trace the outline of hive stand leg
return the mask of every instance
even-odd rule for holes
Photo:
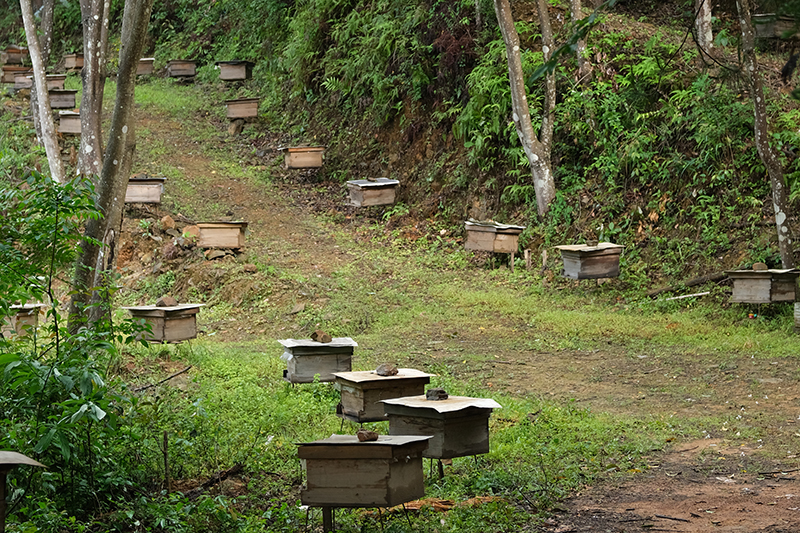
[[[442,480],[444,476],[444,470],[442,462],[440,458],[438,461],[437,459],[438,465],[438,469],[439,479]]]
[[[409,525],[410,529],[414,530],[413,529],[413,526],[411,522],[411,521],[407,508],[405,507],[405,503],[402,504],[404,512],[404,513]]]
[[[333,517],[333,508],[328,506],[322,507],[323,523],[323,532],[325,533],[334,532]]]
[[[0,471],[0,533],[5,533],[5,522],[6,504],[5,500],[6,496],[6,471]]]
[[[514,262],[515,254],[516,253],[512,252],[510,254],[510,268],[513,274],[514,270]]]

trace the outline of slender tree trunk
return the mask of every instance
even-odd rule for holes
[[[546,214],[550,204],[555,197],[555,186],[550,161],[550,146],[552,141],[553,123],[553,113],[555,102],[555,78],[553,73],[547,74],[545,102],[540,138],[535,135],[532,125],[526,92],[521,60],[519,36],[516,31],[508,0],[494,0],[495,11],[505,44],[507,55],[512,102],[513,119],[517,132],[531,168],[536,196],[538,213],[541,217]],[[552,33],[550,26],[546,0],[538,0],[540,7],[540,20],[542,24],[543,48],[546,61],[552,54]]]
[[[132,165],[135,146],[134,107],[134,93],[138,61],[141,56],[151,11],[153,0],[127,0],[123,16],[120,56],[115,105],[111,122],[109,139],[97,188],[98,205],[103,215],[101,219],[88,221],[73,281],[73,294],[70,311],[70,329],[75,332],[84,319],[95,320],[106,311],[98,305],[92,306],[91,312],[87,312],[87,304],[98,304],[103,296],[91,288],[106,286],[106,274],[115,265],[114,252],[122,216],[126,184]],[[98,246],[94,241],[99,241],[103,246]]]
[[[55,0],[44,0],[41,13],[41,30],[40,49],[42,60],[46,72],[52,47],[53,20]],[[30,100],[31,113],[37,137],[41,139],[41,125],[39,116],[37,91],[32,89]]]
[[[83,32],[84,66],[81,72],[83,88],[81,102],[81,139],[78,160],[78,172],[85,175],[100,176],[103,155],[101,126],[108,31],[108,22],[109,0],[80,0]]]
[[[476,23],[476,28],[480,31],[482,28],[481,5],[481,0],[475,0]]]
[[[36,92],[41,125],[41,134],[40,141],[44,145],[52,178],[58,182],[65,182],[64,168],[56,136],[55,126],[50,106],[49,96],[46,85],[45,67],[42,56],[31,4],[31,0],[20,0],[21,11],[34,75],[34,91]]]
[[[576,44],[576,48],[575,50],[578,68],[577,78],[579,82],[584,83],[587,81],[590,73],[590,66],[585,56],[585,49],[586,45],[584,39],[579,39]],[[582,18],[582,4],[581,0],[570,0],[570,11],[573,24]]]
[[[696,16],[695,23],[695,28],[698,45],[702,48],[704,52],[709,53],[713,46],[712,19],[711,0],[695,0],[695,12]]]
[[[742,35],[742,54],[745,73],[749,82],[754,105],[755,123],[755,141],[759,155],[767,170],[770,177],[779,249],[783,268],[794,268],[794,260],[787,214],[787,197],[783,169],[775,151],[769,143],[769,138],[766,105],[764,96],[762,76],[757,64],[755,52],[755,34],[752,22],[750,0],[736,0]]]

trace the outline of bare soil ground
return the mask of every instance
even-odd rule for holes
[[[725,365],[710,364],[689,353],[634,353],[610,344],[603,350],[528,351],[498,352],[463,370],[466,377],[481,376],[487,387],[505,388],[510,394],[537,394],[556,399],[572,399],[593,411],[637,415],[645,413],[664,418],[717,413],[736,421],[707,434],[707,438],[687,443],[676,437],[673,451],[652,456],[649,470],[585,489],[567,501],[541,531],[566,532],[700,531],[775,532],[800,531],[800,486],[796,453],[800,450],[800,430],[798,426],[800,390],[794,368],[781,361],[752,359],[745,355],[731,357]],[[344,211],[344,191],[340,184],[316,184],[302,187],[286,172],[276,180],[278,195],[269,195],[252,181],[225,177],[182,131],[177,121],[145,114],[139,124],[176,147],[170,154],[172,164],[184,170],[189,181],[207,182],[204,198],[230,207],[230,211],[218,215],[251,222],[247,253],[267,258],[271,264],[309,276],[326,275],[354,258],[354,252],[340,247],[311,212]],[[146,274],[163,271],[184,263],[159,261],[157,245],[139,237],[137,244],[129,243],[121,265],[124,283],[132,284]],[[254,339],[273,327],[243,314],[231,317],[234,324],[209,324],[221,341]],[[235,264],[240,260],[229,257],[215,261],[198,260],[180,267],[190,270],[190,279],[212,283],[220,261]],[[445,363],[455,363],[460,356],[447,341],[431,346],[425,354]],[[288,284],[274,291],[276,301],[288,302],[296,298],[296,287]],[[746,445],[732,445],[728,438],[745,431],[763,436]],[[479,346],[487,341],[478,334],[464,334],[458,337],[459,345]],[[260,161],[244,162],[269,167],[279,154],[269,150]],[[137,233],[137,221],[131,215],[125,222],[128,239]],[[234,284],[229,297],[232,302],[248,287]],[[220,136],[220,143],[234,143]],[[168,214],[164,207],[156,215]]]

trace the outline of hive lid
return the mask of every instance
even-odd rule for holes
[[[596,245],[591,246],[586,244],[568,245],[563,245],[555,246],[556,249],[567,251],[584,251],[588,252],[604,250],[608,249],[625,248],[621,245],[615,244],[608,242],[600,242]]]
[[[334,434],[327,438],[307,443],[295,443],[299,446],[395,446],[400,446],[412,443],[425,441],[434,438],[431,436],[395,435],[379,435],[378,441],[367,441],[361,442],[356,435],[342,435]]]
[[[60,117],[69,116],[80,116],[80,112],[73,111],[69,110],[63,110],[58,112]]]
[[[3,465],[28,465],[46,468],[43,464],[20,453],[12,451],[0,451],[0,467]]]
[[[226,105],[234,103],[239,103],[254,102],[252,101],[259,102],[261,98],[255,97],[253,98],[242,98],[230,100],[225,100],[224,102]]]
[[[277,149],[280,151],[287,151],[291,153],[296,152],[317,152],[324,151],[326,147],[314,146],[308,146],[302,147],[284,147]]]
[[[399,380],[411,378],[422,378],[434,376],[436,374],[429,374],[415,369],[399,368],[398,374],[391,376],[380,376],[374,371],[334,372],[333,375],[344,380],[356,383],[360,383],[376,381],[391,380]]]
[[[169,60],[167,64],[180,63],[192,63],[194,64],[198,63],[194,60],[178,59],[171,59],[173,60]]]
[[[748,269],[740,270],[729,270],[724,272],[729,275],[734,274],[740,277],[752,276],[753,277],[763,277],[764,274],[787,274],[800,273],[800,270],[793,268],[789,269],[777,269],[755,270]]]
[[[140,58],[139,62],[140,61],[151,62],[155,60],[154,56],[149,58]]]
[[[138,306],[125,306],[120,308],[127,310],[142,311],[162,311],[169,312],[189,309],[193,309],[205,306],[205,304],[181,304],[174,306],[158,306],[154,305]]]
[[[14,304],[8,307],[11,309],[29,310],[46,307],[49,305],[42,303],[27,303],[25,304]]]
[[[219,221],[217,222],[204,222],[195,224],[199,227],[211,227],[229,225],[241,226],[246,228],[249,222],[239,221]]]
[[[370,180],[364,179],[347,181],[347,185],[356,185],[362,188],[377,187],[383,187],[391,185],[399,185],[399,181],[394,179],[384,178],[378,178],[375,180]]]
[[[331,342],[325,343],[314,341],[310,339],[289,339],[279,340],[277,341],[286,348],[305,347],[358,347],[357,343],[352,338],[346,337],[341,337],[339,338],[333,338]]]
[[[523,231],[527,226],[524,226],[507,224],[503,224],[493,221],[489,220],[485,221],[479,221],[474,219],[470,219],[464,223],[467,228],[472,227],[491,227],[502,230],[508,230],[506,229],[517,230]]]
[[[76,90],[64,89],[50,89],[48,92],[51,94],[75,94],[79,91]]]
[[[385,404],[397,405],[414,408],[425,408],[432,409],[440,413],[451,412],[457,411],[471,407],[476,408],[495,409],[503,407],[493,399],[485,398],[479,398],[452,396],[445,400],[427,400],[425,395],[407,397],[381,400]]]
[[[162,182],[166,181],[167,177],[155,176],[150,176],[146,174],[138,174],[132,175],[129,179],[129,183],[132,182],[154,182],[152,181]]]
[[[244,60],[231,60],[229,61],[219,61],[215,62],[215,65],[230,65],[235,66],[243,64],[253,66],[254,64],[253,62]]]

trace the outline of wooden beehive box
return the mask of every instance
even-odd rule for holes
[[[169,77],[191,77],[196,75],[196,62],[189,60],[172,60],[167,63],[167,72]]]
[[[396,189],[399,184],[398,180],[383,178],[379,178],[375,180],[352,180],[347,182],[350,204],[357,207],[394,204],[396,195]]]
[[[378,441],[360,442],[355,435],[333,435],[329,438],[298,445],[298,457],[305,463],[306,485],[301,491],[301,500],[304,505],[328,507],[392,507],[424,496],[422,457],[430,436],[379,436]]]
[[[46,305],[39,303],[34,304],[12,305],[9,307],[15,314],[0,319],[0,332],[4,337],[15,336],[23,336],[28,334],[32,330],[38,327],[39,314]]]
[[[141,58],[137,65],[137,75],[152,75],[154,71],[154,58]]]
[[[325,147],[291,147],[287,148],[282,148],[279,150],[284,152],[284,164],[287,169],[314,168],[322,167],[324,158]]]
[[[50,104],[52,109],[71,109],[76,107],[76,98],[77,90],[62,90],[55,89],[49,90]]]
[[[175,343],[196,338],[197,334],[196,318],[199,310],[204,304],[181,304],[176,306],[159,307],[154,305],[146,306],[123,307],[136,319],[142,319],[151,326],[151,333],[142,332],[138,337],[151,342],[171,342]]]
[[[236,249],[244,247],[245,234],[248,223],[246,222],[236,221],[238,222],[218,222],[198,223],[197,225],[200,231],[198,242],[198,246],[202,248],[213,248]]]
[[[63,111],[59,111],[59,118],[58,131],[59,133],[74,134],[81,134],[81,120],[79,112],[69,111]]]
[[[227,81],[236,81],[250,79],[252,76],[253,63],[249,61],[221,61],[216,63],[216,65],[220,70],[220,80]]]
[[[32,76],[22,73],[18,74],[15,74],[14,81],[14,89],[31,89],[33,86],[33,81]]]
[[[525,228],[524,226],[509,225],[491,222],[470,221],[465,222],[465,227],[467,239],[465,245],[466,250],[486,251],[500,253],[509,253],[513,254],[517,252],[519,245],[519,236]]]
[[[30,74],[30,68],[25,66],[13,65],[9,65],[7,64],[2,66],[2,77],[0,81],[2,83],[14,84],[16,81],[16,77],[20,75],[26,75]]]
[[[74,53],[72,54],[68,54],[64,56],[64,63],[65,69],[70,71],[79,70],[83,68],[84,64],[84,57],[82,53]]]
[[[245,99],[227,100],[225,103],[227,110],[227,119],[248,118],[258,117],[259,98],[243,98]]]
[[[389,419],[390,435],[433,435],[428,448],[424,453],[425,457],[443,459],[488,453],[489,449],[489,438],[488,421],[493,409],[502,407],[492,399],[451,396],[445,400],[427,400],[425,395],[383,400],[385,412]]]
[[[5,50],[4,59],[6,64],[21,65],[25,60],[28,55],[28,49],[17,46],[10,46]]]
[[[429,384],[431,375],[414,369],[400,368],[395,376],[380,376],[374,371],[344,372],[337,372],[333,373],[337,387],[340,391],[341,398],[340,407],[337,411],[341,417],[360,423],[386,420],[382,400],[419,395],[424,393],[425,385]]]
[[[800,269],[768,269],[766,270],[740,270],[726,271],[726,273],[733,282],[733,293],[729,302],[738,303],[761,303],[794,302],[796,298],[797,279],[800,274]]]
[[[573,279],[592,279],[618,277],[620,272],[619,261],[623,246],[606,242],[601,242],[596,245],[567,245],[555,246],[560,250],[563,263],[565,277]]]
[[[335,380],[334,372],[350,372],[352,367],[352,359],[354,348],[358,346],[354,340],[348,337],[333,338],[330,343],[322,343],[307,339],[300,340],[294,339],[287,339],[278,341],[284,348],[284,354],[280,357],[287,362],[287,368],[284,372],[284,379],[292,383],[313,383],[317,374],[319,382],[331,382]]]
[[[135,203],[160,204],[166,178],[164,177],[134,176],[129,179],[126,191],[125,203]]]
[[[766,14],[752,14],[752,21],[757,38],[771,38],[797,40],[800,36],[797,32],[797,22],[794,18],[786,16],[778,16],[774,13]]]

